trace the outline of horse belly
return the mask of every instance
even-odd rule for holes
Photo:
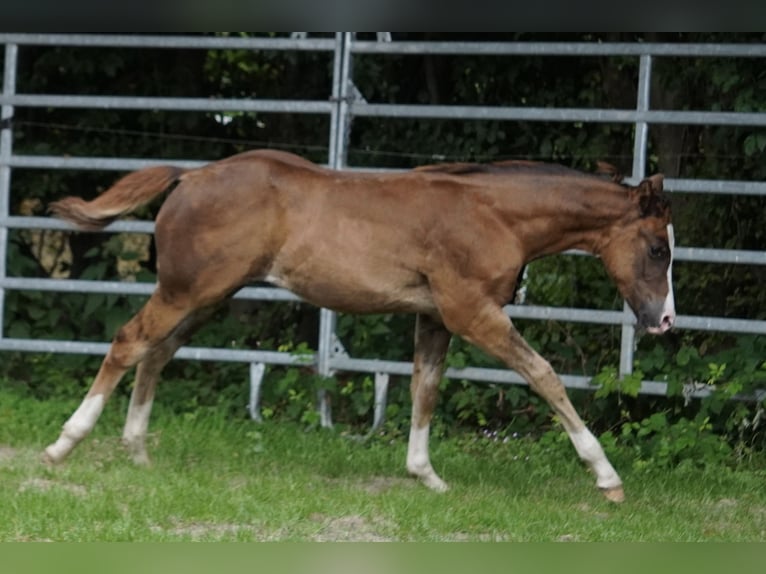
[[[352,201],[345,194],[330,194],[321,201],[304,202],[285,214],[286,237],[267,272],[266,280],[289,290],[314,305],[348,313],[433,312],[434,306],[427,278],[419,271],[425,264],[423,247],[413,232],[414,224],[389,202],[374,201],[369,193],[364,201],[355,196]]]
[[[306,275],[302,273],[289,274],[274,269],[264,280],[289,290],[311,304],[341,312],[366,314],[371,313],[433,313],[436,309],[426,280],[415,273],[394,273],[382,276],[377,279],[360,273],[356,270],[327,269]]]

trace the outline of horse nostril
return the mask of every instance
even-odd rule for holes
[[[662,317],[658,325],[653,327],[646,327],[646,331],[652,334],[658,335],[666,332],[673,326],[675,319],[675,314],[671,313],[667,313],[662,315]]]
[[[665,314],[662,318],[660,325],[663,331],[669,329],[673,326],[675,319],[675,315]]]

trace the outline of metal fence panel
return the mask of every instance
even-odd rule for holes
[[[111,157],[67,157],[14,154],[12,147],[12,120],[15,107],[154,109],[181,111],[252,111],[276,113],[322,114],[330,116],[328,165],[335,169],[354,168],[345,164],[353,117],[394,118],[448,118],[468,121],[489,119],[504,120],[629,123],[635,126],[633,171],[629,181],[642,179],[647,150],[648,130],[651,124],[709,124],[732,126],[766,126],[766,113],[650,110],[649,91],[653,60],[660,57],[766,58],[765,44],[673,44],[437,42],[357,41],[353,33],[337,33],[334,38],[250,38],[146,35],[0,34],[5,53],[1,99],[3,124],[0,133],[0,350],[58,353],[105,354],[109,343],[20,339],[8,337],[2,330],[7,290],[27,290],[70,293],[150,294],[153,284],[7,277],[7,245],[9,229],[72,229],[67,223],[47,218],[10,216],[9,198],[12,169],[66,169],[133,170],[170,161]],[[333,53],[332,92],[325,101],[246,99],[221,99],[19,94],[15,91],[19,45],[183,49],[221,49],[323,51]],[[403,54],[523,56],[528,55],[574,56],[632,56],[640,59],[636,110],[600,109],[416,105],[369,103],[354,97],[353,57],[357,54],[372,55]],[[345,354],[335,335],[335,313],[322,309],[317,353],[301,356],[281,352],[182,347],[177,358],[251,363],[251,377],[261,379],[264,365],[313,364],[323,376],[339,370],[387,374],[410,375],[412,363],[352,358]],[[631,372],[635,319],[629,310],[613,311],[510,305],[504,309],[511,317],[538,320],[558,320],[622,326],[620,371]],[[766,183],[750,181],[667,179],[666,188],[671,191],[766,196]],[[690,247],[678,247],[677,258],[684,261],[756,265],[766,265],[766,252]],[[766,334],[766,321],[712,317],[678,316],[676,328]],[[470,367],[447,370],[446,377],[507,384],[524,383],[516,373],[504,370]],[[298,301],[294,294],[277,288],[249,287],[239,291],[236,298],[272,301]],[[113,223],[106,231],[152,233],[155,225],[149,221],[122,221]],[[562,380],[569,388],[590,388],[590,377],[563,374]],[[641,393],[664,394],[667,388],[664,382],[643,381]],[[182,159],[171,162],[183,167],[197,167],[202,162]]]

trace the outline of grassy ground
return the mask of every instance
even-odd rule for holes
[[[332,431],[306,431],[294,424],[270,422],[259,426],[247,420],[226,420],[220,412],[203,410],[190,415],[174,415],[157,408],[150,440],[154,464],[148,469],[133,467],[119,446],[122,412],[111,403],[95,430],[62,466],[48,467],[38,461],[42,447],[57,436],[58,430],[77,403],[39,402],[0,391],[0,541],[173,541],[177,540],[416,541],[766,541],[766,472],[761,469],[671,470],[631,471],[629,459],[615,461],[625,481],[627,501],[619,506],[604,501],[567,442],[515,440],[503,443],[472,436],[432,440],[432,461],[452,489],[446,494],[432,493],[408,477],[404,469],[406,443],[400,438],[378,437],[363,443]]]

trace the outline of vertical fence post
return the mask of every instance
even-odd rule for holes
[[[263,378],[265,373],[266,365],[263,363],[250,363],[250,393],[248,409],[251,419],[257,422],[262,422],[263,420],[261,413],[260,404]]]
[[[381,428],[384,422],[387,403],[387,395],[390,378],[389,374],[384,372],[376,372],[374,379],[374,417],[371,429],[371,434],[375,432]]]
[[[12,129],[11,125],[13,114],[13,105],[3,105],[0,114],[0,176],[0,218],[7,218],[10,214],[11,170],[10,163],[12,152]],[[15,94],[16,85],[16,74],[18,46],[10,43],[5,46],[4,68],[3,77],[3,94],[7,96]],[[8,229],[3,223],[0,227],[0,279],[4,279],[7,275],[7,253]],[[4,338],[5,289],[0,287],[0,339]]]
[[[633,367],[635,340],[635,326],[629,321],[633,314],[625,302],[624,307],[625,319],[622,326],[620,362],[620,376],[632,373]],[[638,121],[635,125],[632,177],[637,180],[644,179],[646,172],[647,149],[648,139],[648,124],[644,121]],[[650,106],[651,69],[652,65],[652,55],[645,54],[640,57],[637,97],[637,111],[648,111]]]
[[[333,83],[333,99],[335,103],[336,117],[336,133],[334,146],[330,151],[330,167],[334,169],[343,169],[346,165],[347,161],[348,139],[351,125],[350,108],[349,102],[352,97],[352,57],[351,48],[353,40],[353,33],[347,32],[340,34],[336,50],[340,50],[340,58],[336,57],[336,69],[337,75]]]
[[[336,42],[333,71],[333,87],[332,100],[334,104],[331,116],[330,148],[328,162],[331,169],[341,169],[346,165],[348,131],[350,124],[348,99],[349,95],[351,32],[336,33]],[[336,322],[336,313],[323,307],[320,311],[320,319],[317,364],[318,373],[322,377],[330,377],[335,373],[330,364],[333,352],[334,338]],[[321,389],[318,394],[319,410],[321,426],[329,428],[332,424],[330,404],[325,390]]]

